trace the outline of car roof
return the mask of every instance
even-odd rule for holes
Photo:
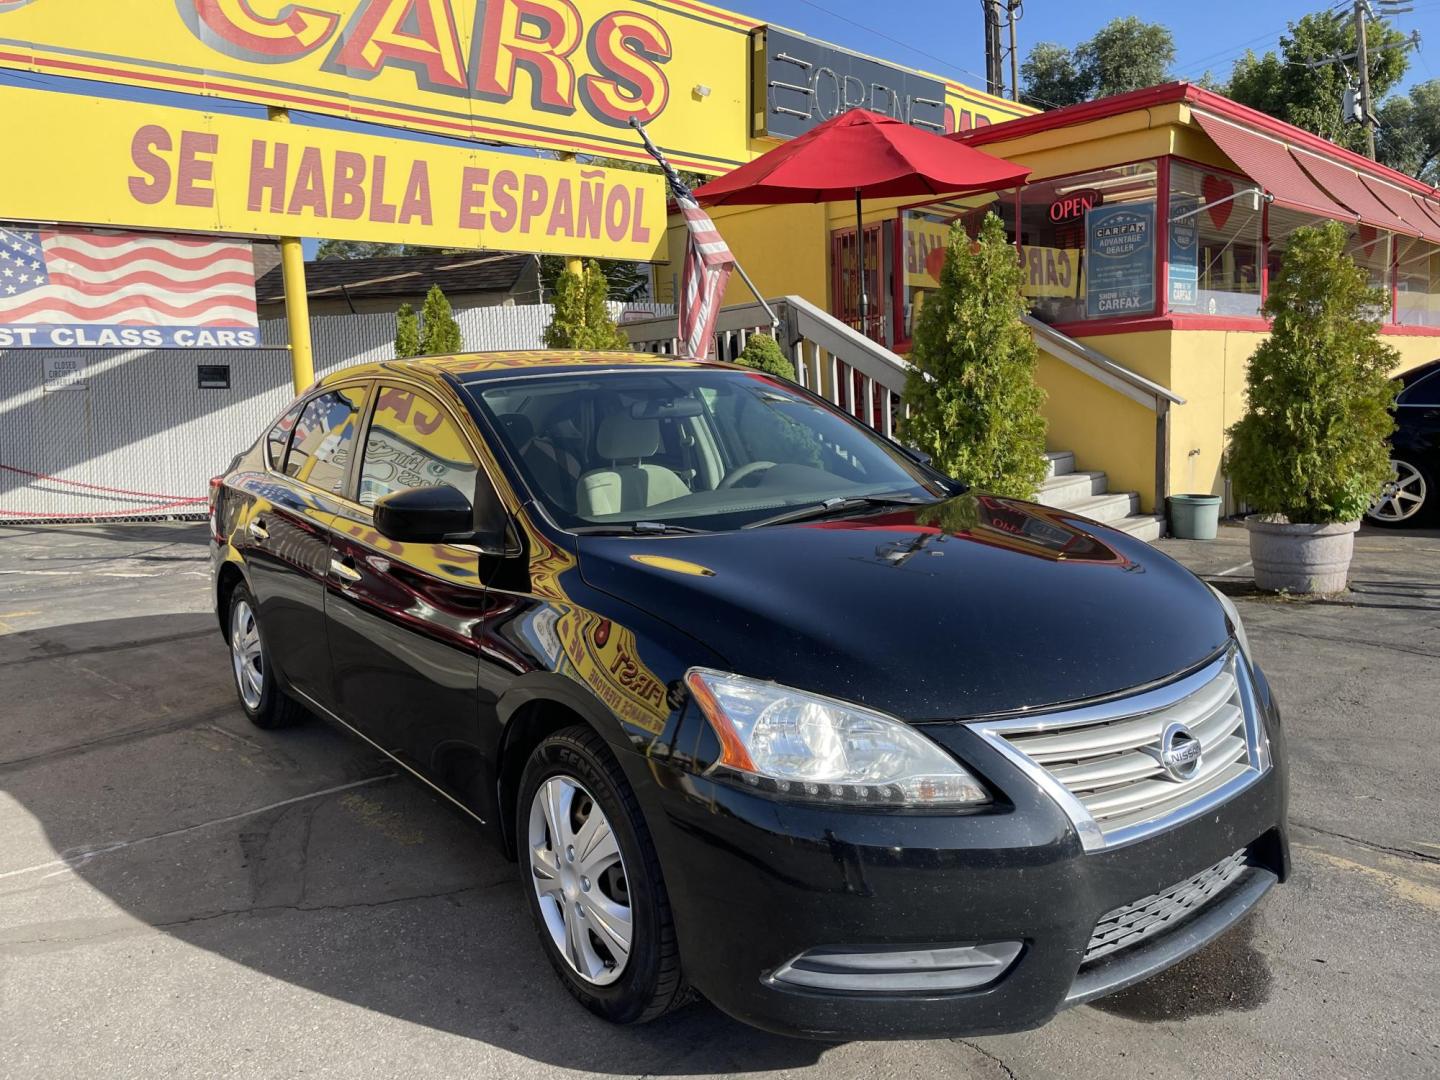
[[[451,377],[465,383],[535,371],[550,373],[567,370],[583,371],[604,368],[720,369],[734,369],[734,365],[722,362],[685,360],[666,355],[642,352],[611,352],[576,350],[512,350],[453,354],[374,362],[346,368],[328,375],[320,381],[323,386],[341,378],[400,372]]]
[[[1406,388],[1440,370],[1440,359],[1435,359],[1404,372],[1394,377]]]

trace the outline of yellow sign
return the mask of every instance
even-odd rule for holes
[[[749,139],[751,36],[763,23],[695,0],[652,0],[625,6],[613,0],[0,0],[0,67],[241,100],[469,139],[649,161],[628,123],[637,117],[676,166],[704,173],[721,173],[774,145]],[[944,79],[946,124],[963,131],[1034,111]]]
[[[0,87],[0,138],[4,145],[43,147],[44,169],[0,169],[0,214],[12,219],[165,229],[174,232],[331,237],[336,239],[593,256],[650,261],[661,258],[666,225],[664,184],[660,176],[498,152],[275,123],[269,121],[30,89]]]
[[[617,4],[614,0],[33,0],[29,3],[0,0],[0,66],[236,99],[452,136],[649,161],[628,122],[636,116],[679,167],[717,173],[749,158],[747,116],[749,33],[756,21],[689,0],[648,0],[642,5]]]

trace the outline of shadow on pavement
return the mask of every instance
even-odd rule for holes
[[[393,770],[377,753],[319,721],[274,734],[252,728],[234,703],[223,644],[210,614],[143,616],[0,636],[0,680],[18,691],[0,724],[0,786],[33,818],[0,829],[0,898],[52,887],[53,921],[25,926],[26,948],[43,950],[134,935],[136,928],[119,918],[103,925],[67,912],[66,903],[82,906],[55,854],[81,879],[145,926],[274,978],[361,1007],[473,1039],[564,1068],[631,1075],[746,1072],[813,1065],[826,1046],[767,1035],[737,1023],[703,1002],[644,1027],[618,1029],[597,1021],[570,999],[547,965],[525,909],[517,869],[484,837],[484,830]],[[119,982],[112,992],[167,995],[136,975],[137,986]]]

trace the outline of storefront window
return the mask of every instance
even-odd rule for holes
[[[959,222],[971,237],[977,236],[986,214],[993,212],[1004,222],[1008,239],[1014,240],[1016,195],[1014,189],[926,207],[923,211],[905,211],[902,216],[902,232],[899,259],[902,273],[901,306],[897,335],[903,343],[912,340],[915,323],[928,293],[937,288],[952,224]]]
[[[1171,312],[1231,316],[1257,316],[1261,306],[1260,250],[1263,201],[1250,180],[1174,161],[1170,171],[1168,250],[1168,307]]]
[[[1346,251],[1366,273],[1371,286],[1382,290],[1387,298],[1379,317],[1389,319],[1390,271],[1390,255],[1391,233],[1365,224],[1344,223],[1348,234]],[[1269,239],[1267,261],[1269,277],[1272,283],[1277,279],[1290,238],[1299,227],[1322,225],[1328,220],[1272,205],[1269,210],[1268,227]]]
[[[1421,238],[1397,237],[1397,264],[1396,321],[1404,325],[1434,327],[1440,327],[1440,247]]]
[[[1019,239],[1025,272],[1024,292],[1033,302],[1033,314],[1046,322],[1059,323],[1089,319],[1144,316],[1155,312],[1156,168],[1152,161],[1033,182],[1022,190]]]

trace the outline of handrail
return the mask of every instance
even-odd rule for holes
[[[1030,315],[1022,317],[1030,328],[1039,346],[1051,355],[1146,407],[1157,412],[1171,404],[1182,405],[1186,400],[1165,387],[1136,373],[1086,345],[1058,331]]]

